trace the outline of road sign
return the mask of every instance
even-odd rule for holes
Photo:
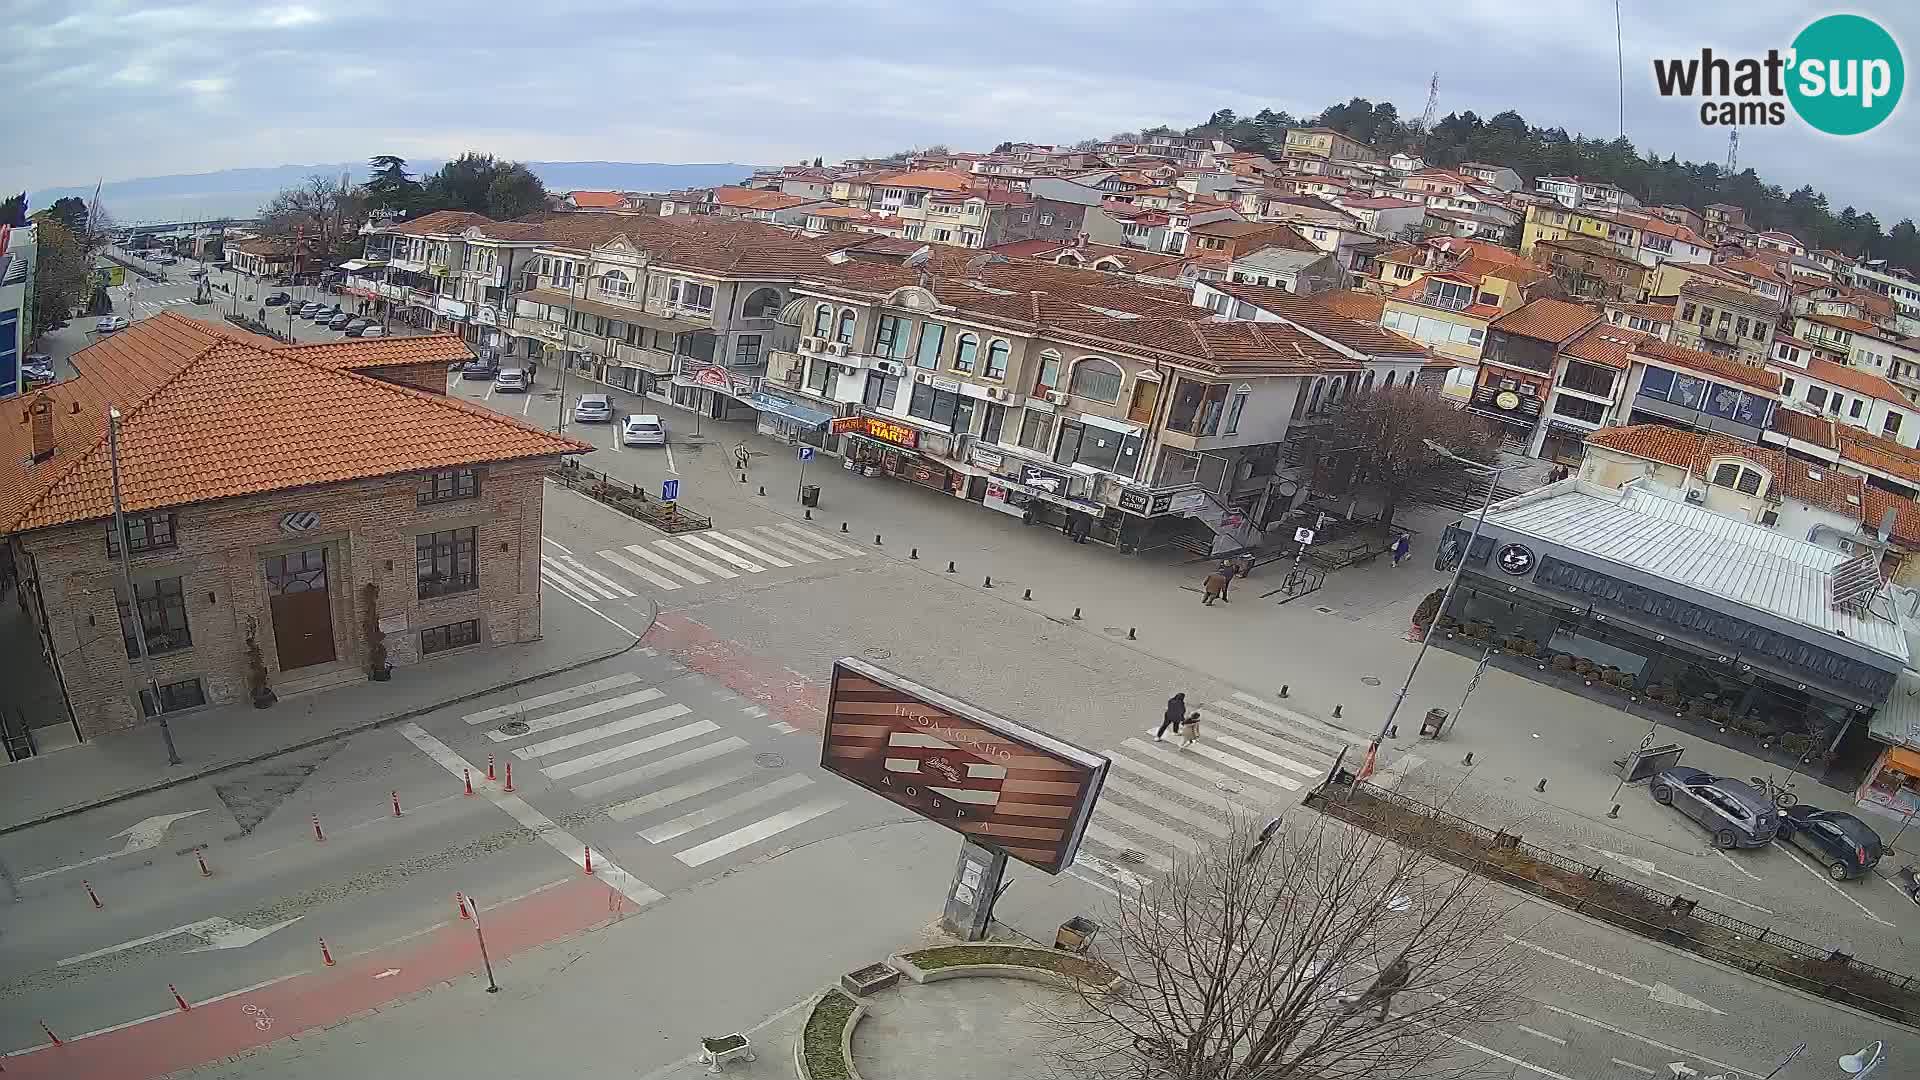
[[[1315,540],[1315,530],[1305,527],[1297,527],[1294,536],[1297,543],[1305,545],[1310,545]]]
[[[803,462],[810,461],[814,456],[815,451],[813,447],[807,446],[801,446],[798,451],[798,459]]]
[[[677,500],[680,481],[676,478],[662,480],[661,493],[661,500],[671,502]]]

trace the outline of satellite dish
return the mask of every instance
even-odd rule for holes
[[[926,265],[931,259],[931,248],[927,244],[922,246],[905,258],[902,263],[903,267],[916,268]]]
[[[965,271],[966,275],[977,277],[983,268],[988,265],[1003,264],[1010,261],[1007,257],[999,253],[986,253],[975,257],[966,264]]]

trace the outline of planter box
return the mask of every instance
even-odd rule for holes
[[[1116,974],[1099,983],[1078,977],[1059,969],[1079,966],[1104,974],[1104,969],[1077,955],[1037,947],[984,943],[946,946],[895,955],[888,960],[912,981],[924,984],[965,977],[999,977],[1034,982],[1070,990],[1084,987],[1101,993],[1113,991],[1121,982]],[[912,958],[936,951],[960,951],[980,953],[981,961],[922,966]]]
[[[794,1041],[794,1059],[796,1074],[802,1080],[863,1080],[853,1063],[850,1046],[851,1035],[866,1010],[864,1005],[854,1001],[852,1010],[842,1024],[839,1036],[839,1069],[824,1069],[817,1073],[810,1066],[807,1053],[807,1033],[812,1024],[814,1014],[829,1000],[836,996],[852,998],[837,987],[830,987],[819,995],[807,1011],[807,1017]]]
[[[897,984],[901,976],[900,970],[885,963],[876,963],[855,971],[840,976],[840,987],[853,997],[859,997],[892,987]]]

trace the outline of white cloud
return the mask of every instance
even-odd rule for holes
[[[229,87],[229,80],[222,77],[205,77],[187,80],[183,85],[188,89],[198,94],[205,95],[215,95],[223,93]]]

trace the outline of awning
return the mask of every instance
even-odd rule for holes
[[[339,264],[338,269],[345,271],[354,271],[374,267],[383,267],[387,264],[385,259],[355,259]]]
[[[804,425],[813,430],[823,429],[833,417],[829,413],[763,394],[754,394],[745,400],[758,410],[772,413]]]

